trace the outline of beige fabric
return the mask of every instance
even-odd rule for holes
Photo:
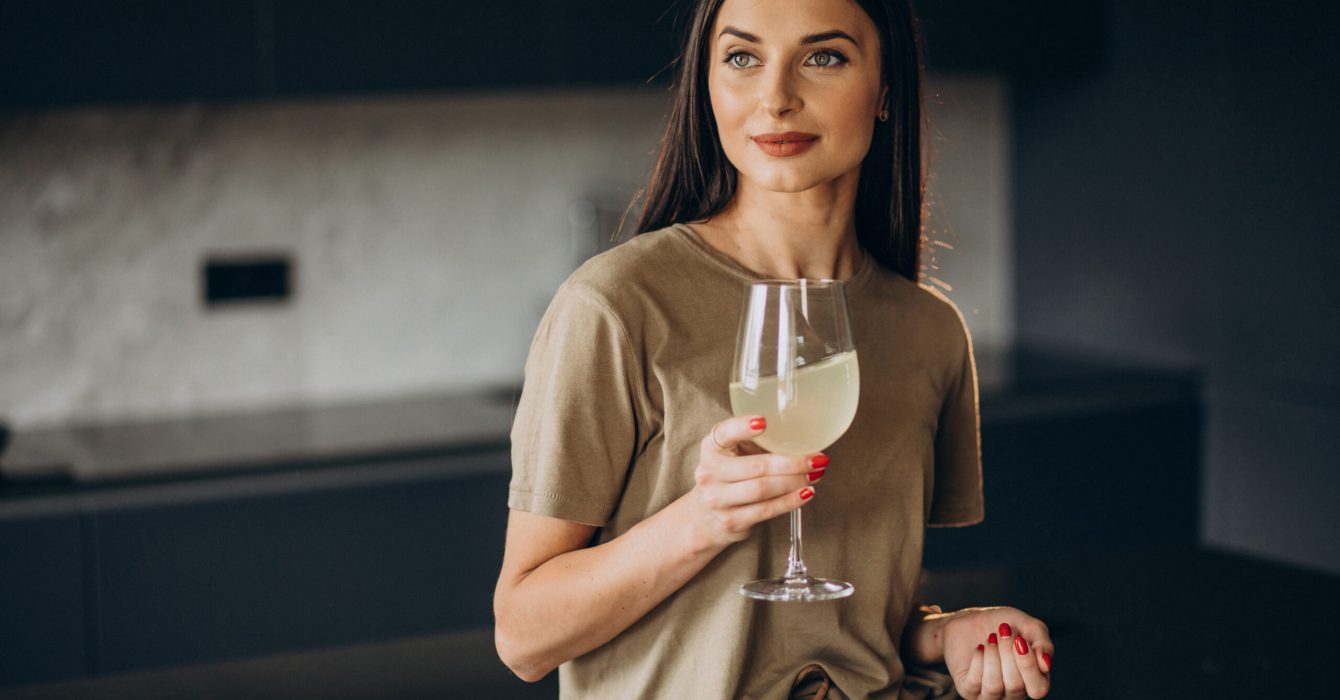
[[[802,669],[796,678],[789,695],[789,700],[843,700],[836,697],[837,693],[832,684],[831,679],[823,668],[817,664],[810,664]]]
[[[846,600],[806,604],[759,603],[737,595],[741,582],[782,573],[789,542],[786,517],[757,526],[750,538],[725,550],[689,583],[608,644],[560,667],[561,698],[787,698],[800,668],[820,663],[844,696],[898,698],[904,674],[897,647],[919,577],[925,525],[966,525],[983,519],[975,364],[967,330],[955,306],[937,293],[867,261],[848,284],[849,305],[862,382],[857,416],[847,434],[826,451],[833,463],[805,512],[805,557],[813,574],[851,580],[857,592]],[[689,227],[678,225],[639,236],[589,261],[560,288],[537,330],[525,371],[525,385],[512,432],[513,468],[509,507],[597,526],[599,543],[615,538],[692,489],[699,442],[715,422],[731,414],[727,387],[744,285],[758,277],[706,245]]]
[[[899,700],[961,700],[961,696],[957,693],[951,676],[944,671],[929,669],[908,664],[905,668],[905,675]],[[788,696],[789,700],[849,700],[838,688],[832,685],[831,679],[824,668],[816,664],[810,664],[801,670],[795,680]]]

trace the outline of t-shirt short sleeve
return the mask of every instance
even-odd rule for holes
[[[964,324],[960,349],[961,354],[940,413],[935,444],[935,466],[934,489],[928,522],[929,526],[950,527],[976,524],[984,520],[980,441],[980,425],[977,378],[971,338]]]
[[[511,432],[513,472],[507,500],[510,508],[597,526],[606,524],[619,501],[638,442],[638,383],[634,379],[639,373],[625,327],[604,300],[589,289],[569,283],[560,288],[539,324],[526,363],[523,389]]]

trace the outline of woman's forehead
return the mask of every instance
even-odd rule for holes
[[[875,38],[875,28],[866,13],[855,0],[725,0],[719,10],[713,27],[712,40],[716,39],[727,26],[757,37],[762,43],[794,43],[807,36],[831,30],[840,30],[851,35],[859,41],[863,38]]]

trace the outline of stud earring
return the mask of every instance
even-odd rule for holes
[[[886,109],[884,109],[879,113],[878,117],[881,122],[887,122],[889,118],[889,111]]]

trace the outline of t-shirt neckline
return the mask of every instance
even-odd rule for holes
[[[702,256],[732,275],[748,283],[774,279],[745,267],[733,259],[713,247],[704,240],[688,224],[676,223],[670,227],[677,237]],[[871,255],[864,253],[856,271],[850,279],[843,281],[849,296],[859,291],[873,274],[874,261]]]

